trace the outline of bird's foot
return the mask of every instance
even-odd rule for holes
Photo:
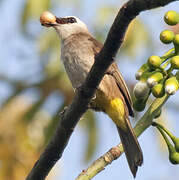
[[[59,114],[60,116],[64,116],[65,113],[68,107],[69,106],[65,106],[61,112]]]

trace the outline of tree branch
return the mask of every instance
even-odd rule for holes
[[[52,168],[55,164],[61,157],[63,152],[74,129],[80,118],[88,108],[88,105],[95,92],[95,91],[106,71],[110,65],[114,60],[114,58],[123,41],[126,30],[131,21],[141,12],[145,10],[167,5],[167,4],[176,0],[131,0],[124,4],[121,8],[112,26],[102,49],[99,54],[95,58],[95,62],[88,75],[86,80],[77,93],[71,105],[67,109],[62,117],[52,138],[44,151],[41,155],[39,159],[35,164],[33,168],[25,180],[44,180],[47,175]]]
[[[113,160],[115,160],[121,156],[123,152],[123,148],[121,142],[120,144],[112,148],[102,156],[98,159],[93,162],[87,169],[82,171],[82,173],[75,179],[78,180],[89,180],[91,179],[100,172],[108,165],[112,163]],[[137,137],[141,135],[152,123],[154,118],[157,113],[168,99],[169,97],[170,96],[166,95],[164,97],[156,99],[154,101],[145,113],[138,122],[134,128],[135,133]]]

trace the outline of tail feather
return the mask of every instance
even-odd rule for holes
[[[134,177],[136,176],[136,173],[138,169],[138,166],[141,166],[143,162],[143,155],[139,144],[131,126],[129,124],[128,129],[129,127],[128,131],[125,131],[118,127],[117,127],[122,143],[126,156],[129,166]]]

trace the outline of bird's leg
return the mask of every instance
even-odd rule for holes
[[[91,101],[88,105],[88,109],[93,109],[93,104],[92,106],[93,103],[96,99],[96,95],[95,93],[91,99]]]
[[[65,106],[61,112],[58,114],[63,117],[68,107],[69,106]]]

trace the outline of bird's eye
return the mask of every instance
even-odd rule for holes
[[[69,19],[68,17],[68,23],[73,23],[77,22],[75,18],[74,17],[70,17]]]

